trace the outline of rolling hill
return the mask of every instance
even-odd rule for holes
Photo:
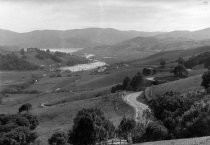
[[[111,45],[129,39],[139,36],[150,37],[148,36],[153,36],[157,34],[159,34],[159,32],[149,32],[127,31],[120,31],[115,29],[107,28],[85,28],[87,29],[82,29],[64,30],[66,31],[58,30],[36,30],[31,32],[21,33],[13,32],[8,30],[4,30],[0,29],[0,45],[15,45],[21,47],[32,47],[53,48],[81,48],[94,47],[100,45],[104,45],[108,44]]]
[[[167,33],[157,35],[156,37],[159,38],[163,39],[168,38],[180,38],[178,39],[186,38],[198,41],[201,40],[210,39],[210,28],[208,28],[204,29],[195,31],[174,31]]]
[[[85,53],[93,53],[97,56],[101,58],[105,58],[109,57],[116,60],[121,61],[127,61],[149,56],[158,52],[169,51],[184,50],[198,48],[196,47],[209,46],[210,44],[210,36],[208,32],[210,31],[210,27],[209,29],[206,29],[198,31],[177,31],[159,34],[155,35],[156,36],[145,37],[140,36],[117,43],[113,45],[112,44],[108,45],[98,46],[94,48],[85,49],[80,52]],[[106,59],[105,61],[110,61]]]
[[[180,57],[188,58],[188,57],[201,54],[201,53],[208,52],[210,51],[210,46],[201,46],[203,47],[199,47],[192,49],[185,50],[181,50],[165,51],[154,54],[142,59],[138,59],[130,62],[132,64],[159,64],[160,60],[163,59],[167,61],[170,61],[171,62],[179,58]]]

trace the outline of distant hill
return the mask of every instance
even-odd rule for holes
[[[128,31],[120,31],[115,29],[109,28],[87,28],[85,29],[76,29],[63,31],[59,30],[38,30],[30,32],[22,33],[18,33],[6,30],[0,30],[0,45],[9,45],[22,47],[55,48],[85,48],[77,53],[77,55],[82,55],[85,53],[90,53],[95,54],[97,59],[101,59],[109,63],[113,63],[123,61],[130,61],[143,58],[156,53],[165,51],[184,50],[191,49],[203,46],[210,46],[210,28],[205,29],[197,31],[176,31],[164,33],[156,32],[150,32]]]
[[[163,59],[167,61],[173,61],[179,58],[180,57],[188,58],[192,56],[201,54],[205,52],[210,52],[210,46],[201,46],[203,47],[199,47],[192,49],[185,50],[181,50],[165,51],[154,54],[142,59],[138,59],[130,62],[130,63],[135,64],[159,64],[160,60]]]
[[[32,47],[53,48],[81,48],[94,47],[100,45],[112,45],[120,42],[126,40],[139,36],[150,37],[148,36],[153,36],[161,33],[157,32],[149,32],[127,31],[120,31],[115,29],[107,28],[87,28],[85,29],[76,29],[63,31],[59,30],[38,30],[30,32],[22,33],[13,32],[8,30],[4,30],[0,29],[0,45],[15,45],[21,47]]]
[[[102,58],[105,57],[111,57],[115,59],[117,61],[131,61],[137,59],[141,59],[148,56],[159,52],[168,53],[163,51],[176,51],[171,53],[173,54],[172,55],[178,50],[183,50],[192,49],[203,46],[210,46],[210,40],[207,40],[197,41],[186,38],[178,39],[180,38],[168,38],[162,39],[155,37],[137,37],[129,40],[126,40],[120,43],[113,45],[109,45],[97,47],[89,49],[85,49],[80,52],[85,53],[93,53]],[[108,62],[108,59],[104,60]]]
[[[207,28],[205,29],[194,31],[174,31],[167,33],[157,35],[156,37],[159,38],[163,39],[168,38],[176,38],[183,39],[181,38],[187,39],[185,38],[194,40],[198,41],[201,40],[210,39],[210,28]]]

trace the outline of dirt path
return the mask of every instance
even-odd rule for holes
[[[138,101],[137,102],[137,97],[141,95],[143,92],[142,90],[141,92],[137,92],[131,93],[127,95],[123,96],[123,99],[124,101],[135,109],[135,120],[138,122],[146,123],[147,119],[144,117],[143,112],[148,109],[150,110],[148,106]]]

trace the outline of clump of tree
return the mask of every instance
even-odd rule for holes
[[[18,57],[18,56],[13,53],[9,54],[4,55],[0,54],[0,70],[35,70],[39,68],[38,66],[27,61],[23,59]]]
[[[157,74],[156,73],[156,69],[152,68],[144,68],[142,72],[142,74],[146,76],[151,75]]]
[[[156,118],[162,122],[160,125],[163,127],[164,138],[167,139],[187,138],[188,137],[198,137],[206,135],[210,135],[210,125],[208,125],[210,122],[210,102],[205,99],[205,95],[203,94],[196,93],[192,94],[192,93],[185,95],[176,92],[170,91],[171,92],[166,92],[162,97],[158,97],[155,101],[154,99],[150,105],[152,109]],[[155,137],[152,139],[158,140],[163,138]],[[203,129],[198,129],[201,128]]]
[[[119,135],[125,139],[130,140],[131,140],[132,135],[131,135],[134,130],[136,126],[136,123],[134,119],[132,119],[124,117],[121,121],[119,127],[118,126]]]
[[[179,57],[177,61],[178,64],[180,64],[184,65],[185,61],[183,57]]]
[[[178,64],[172,71],[176,77],[183,78],[188,77],[188,73],[189,74],[187,70],[184,65],[180,64]]]
[[[38,125],[39,123],[37,117],[31,114],[25,113],[27,114],[16,114],[12,115],[2,114],[0,116],[0,145],[28,145],[34,142],[37,137],[38,137],[36,132],[34,131]]]
[[[30,112],[28,111],[32,109],[32,105],[29,103],[25,103],[27,104],[23,104],[21,107],[20,105],[19,112],[20,113],[25,111],[28,112]]]
[[[23,47],[20,51],[20,54],[24,56],[25,55],[25,51]]]
[[[82,57],[71,55],[71,57],[68,57],[67,62],[66,60],[66,65],[71,66],[78,64],[84,64],[89,62],[89,60],[83,57]]]
[[[161,59],[160,62],[160,66],[161,68],[165,68],[166,62],[164,59]]]
[[[111,92],[114,93],[118,91],[124,90],[131,91],[139,91],[144,89],[145,87],[145,80],[144,76],[140,73],[137,73],[131,80],[128,76],[124,78],[123,83],[121,84],[115,85],[117,86],[112,87]]]
[[[184,62],[184,65],[188,68],[192,68],[197,65],[204,64],[204,67],[207,68],[210,66],[210,52],[205,52],[203,53],[202,53],[198,55],[190,57],[189,59]]]
[[[149,122],[146,128],[145,132],[142,137],[142,141],[155,141],[167,139],[168,135],[168,129],[161,123],[163,122],[157,121],[152,121],[150,122]]]
[[[38,53],[34,56],[37,58],[41,60],[48,59],[50,59],[58,63],[61,63],[62,61],[63,60],[59,57],[61,56],[60,53],[51,53],[49,49],[45,50],[47,51],[41,50],[37,50],[36,52]]]
[[[113,124],[108,120],[105,118],[103,113],[99,109],[95,109],[91,108],[92,109],[83,109],[80,111],[78,113],[75,119],[74,120],[74,124],[72,130],[69,131],[69,142],[70,144],[79,145],[83,144],[84,145],[94,144],[96,143],[103,142],[110,138],[114,137],[115,128]]]
[[[202,76],[202,81],[201,86],[202,86],[206,89],[208,89],[210,86],[210,71],[205,72]]]
[[[68,135],[64,132],[61,131],[57,132],[53,133],[53,134],[48,140],[49,145],[67,145],[68,143]]]

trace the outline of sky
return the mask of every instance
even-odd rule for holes
[[[90,27],[113,28],[123,30],[154,31],[163,31],[186,30],[198,30],[210,27],[210,0],[0,0],[0,29],[5,29],[20,32],[26,32],[36,30],[51,29],[62,30],[86,28]]]

